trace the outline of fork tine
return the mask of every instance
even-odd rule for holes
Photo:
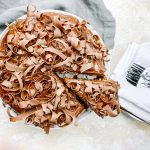
[[[128,69],[127,73],[126,78],[128,82],[135,86],[137,86],[137,84],[140,78],[142,73],[144,70],[144,68],[140,66],[135,63],[133,63],[131,67]]]
[[[141,76],[141,72],[136,72],[132,70],[130,70],[127,72],[129,76],[130,75],[131,75],[136,78],[136,77],[140,77]]]
[[[146,69],[142,67],[134,63],[133,63],[131,67],[130,68],[142,71]]]
[[[129,74],[128,73],[127,78],[131,78],[129,79],[135,81],[133,82],[138,82],[139,78],[140,77],[135,77]]]
[[[126,78],[128,82],[135,86],[137,85],[137,82],[133,80],[127,76]]]
[[[133,63],[133,67],[134,66],[140,69],[145,70],[145,68],[135,63]]]
[[[143,69],[146,69],[140,65],[136,64],[138,63],[133,63],[133,65],[137,66]]]
[[[141,71],[137,71],[133,69],[129,68],[129,71],[128,69],[127,74],[133,76],[131,77],[138,78],[139,79],[141,75],[142,72]]]
[[[145,69],[145,68],[135,63],[133,63],[129,68],[127,72],[126,78],[128,82],[135,86],[137,86],[139,80],[141,76],[141,75]]]
[[[129,78],[126,78],[128,82],[129,82],[135,86],[137,85],[137,82]]]
[[[142,76],[141,75],[144,70],[137,68],[136,68],[133,66],[132,66],[128,69],[127,73],[128,71],[128,75],[130,75],[135,78],[139,78],[138,79]]]
[[[131,68],[138,71],[143,71],[145,69],[139,68],[136,66],[132,65]]]
[[[144,70],[133,65],[130,67],[133,71],[134,70],[138,72],[143,72]]]
[[[128,71],[127,72],[131,74],[138,75],[138,76],[142,74],[141,73],[143,72],[132,69],[128,69]]]

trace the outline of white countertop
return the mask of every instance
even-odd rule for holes
[[[8,118],[1,105],[0,112],[0,150],[26,150],[24,149],[33,150],[149,150],[150,148],[150,126],[149,126],[130,117],[126,114],[121,113],[118,117],[114,118],[109,118],[102,119],[93,113],[86,117],[83,121],[79,123],[78,127],[71,126],[58,130],[51,130],[49,135],[46,135],[39,129],[24,125],[23,123],[9,123]],[[111,11],[116,20],[116,25],[117,25],[115,41],[114,53],[112,56],[111,66],[111,70],[115,67],[120,58],[127,47],[129,43],[134,42],[140,43],[150,41],[150,0],[127,0],[123,1],[119,0],[104,0],[106,5]]]

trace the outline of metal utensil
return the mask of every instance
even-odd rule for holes
[[[150,68],[145,68],[135,63],[133,63],[131,67],[128,69],[126,77],[127,81],[133,85],[137,87],[145,87],[150,88]]]
[[[120,105],[121,110],[122,110],[133,116],[141,121],[145,122],[146,124],[150,125],[150,121],[149,121],[138,115],[132,112],[121,106]]]

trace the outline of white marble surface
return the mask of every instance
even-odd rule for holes
[[[39,129],[34,128],[27,126],[22,123],[9,123],[8,118],[4,110],[1,105],[0,112],[0,150],[26,150],[24,149],[33,150],[150,150],[150,126],[147,125],[141,122],[137,121],[122,113],[116,118],[108,118],[102,119],[98,117],[93,113],[86,117],[83,121],[79,123],[78,127],[69,127],[59,130],[51,130],[50,134],[46,135]],[[116,19],[117,27],[115,41],[115,51],[112,57],[112,63],[111,69],[113,69],[119,60],[129,43],[134,42],[142,43],[143,42],[150,41],[150,0],[127,0],[123,1],[119,0],[105,0],[106,6],[111,10],[113,14]]]

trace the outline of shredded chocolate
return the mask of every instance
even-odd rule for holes
[[[76,123],[76,117],[84,110],[84,106],[78,101],[74,95],[69,92],[67,87],[65,87],[60,79],[55,75],[54,71],[72,72],[77,74],[81,73],[101,76],[101,78],[105,78],[104,74],[105,70],[104,61],[108,54],[108,50],[103,43],[100,37],[92,32],[88,27],[88,23],[85,21],[80,21],[76,18],[71,16],[58,13],[46,12],[39,12],[34,8],[32,9],[28,7],[26,16],[22,19],[17,19],[15,22],[8,25],[1,39],[0,46],[0,95],[5,105],[9,105],[7,112],[10,117],[10,121],[13,122],[23,120],[27,123],[31,123],[44,129],[47,134],[50,128],[56,126],[63,127],[70,124],[72,122]],[[102,116],[116,116],[120,111],[118,103],[115,98],[117,86],[115,88],[113,83],[109,82],[101,82],[100,85],[94,84],[90,81],[86,81],[83,86],[78,82],[82,82],[77,80],[77,82],[70,83],[70,80],[67,84],[78,94],[78,92],[86,96],[87,104],[97,113]],[[11,111],[15,112],[15,116],[11,115]],[[112,110],[113,109],[117,109],[117,114]],[[93,94],[93,88],[95,91]],[[112,85],[107,85],[108,83]],[[100,103],[99,101],[100,96]]]
[[[108,53],[108,49],[104,45],[101,40],[99,36],[93,33],[88,29],[86,20],[80,21],[74,17],[60,14],[56,13],[44,12],[40,12],[33,10],[28,9],[27,16],[23,19],[19,19],[14,23],[10,24],[7,28],[5,45],[3,52],[6,47],[8,51],[13,52],[8,56],[11,57],[15,55],[26,57],[28,53],[31,57],[37,57],[33,59],[41,58],[41,60],[47,64],[52,68],[57,71],[62,71],[71,72],[92,74],[96,74],[104,77],[105,66],[104,68],[104,59]],[[10,71],[23,69],[23,67],[7,62],[7,67]],[[7,57],[4,51],[1,57]]]
[[[74,122],[76,121],[76,117],[85,109],[68,90],[64,86],[60,80],[53,72],[49,71],[44,72],[44,73],[40,71],[35,71],[33,75],[32,76],[32,72],[33,71],[29,72],[27,76],[14,76],[14,73],[12,73],[10,79],[6,81],[5,79],[0,85],[2,89],[1,90],[1,94],[4,104],[9,104],[10,107],[16,112],[16,116],[12,116],[9,110],[8,113],[9,117],[10,115],[10,121],[13,122],[24,120],[28,123],[36,124],[36,126],[41,126],[39,127],[43,128],[47,134],[49,130],[45,130],[46,125],[47,126],[52,128],[55,124],[61,127],[69,124],[73,121]],[[20,111],[18,113],[16,110],[17,107]],[[13,75],[14,77],[13,81],[11,81]],[[18,86],[17,90],[16,88],[16,83]],[[11,88],[11,93],[10,91]]]
[[[116,116],[120,113],[120,106],[118,101],[117,100],[117,93],[119,88],[119,84],[117,82],[110,80],[86,80],[82,79],[78,80],[77,79],[65,78],[65,81],[68,87],[72,89],[83,101],[84,102],[97,114],[102,117],[107,116],[115,117]]]

